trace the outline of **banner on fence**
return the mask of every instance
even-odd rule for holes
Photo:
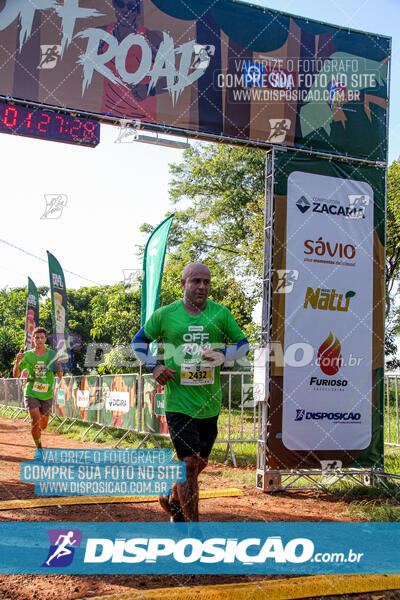
[[[24,346],[26,352],[32,349],[32,335],[34,330],[39,324],[39,300],[37,288],[32,279],[28,277],[28,294],[26,307],[25,328],[25,339]]]
[[[79,9],[76,2],[44,3],[38,8],[29,2],[8,1],[0,13],[0,32],[1,96],[79,111],[120,120],[126,125],[133,120],[177,130],[216,136],[220,139],[250,140],[308,148],[385,161],[390,38],[337,27],[284,13],[229,0],[196,0],[190,1],[142,0],[138,3],[81,0]],[[0,116],[9,127],[15,113],[3,107]],[[125,127],[117,141],[129,141],[129,128]],[[70,125],[60,114],[60,130]],[[45,130],[47,125],[45,117],[39,125]]]
[[[102,399],[100,413],[100,425],[122,429],[134,429],[136,421],[135,415],[136,407],[136,375],[107,375],[102,377]]]
[[[165,414],[164,391],[164,387],[159,384],[151,377],[143,377],[143,429],[148,432],[155,433],[163,433],[168,434],[168,427]]]
[[[283,351],[271,355],[269,468],[300,468],[326,465],[361,467],[382,466],[383,457],[384,279],[385,203],[385,169],[377,167],[302,156],[277,151],[275,157],[275,178],[274,271],[272,305],[272,339]]]
[[[52,313],[53,331],[55,335],[55,342],[53,345],[57,352],[60,362],[67,363],[70,357],[68,352],[69,342],[67,319],[67,294],[64,275],[62,268],[57,259],[51,253],[47,251],[49,268],[50,286],[52,305]]]

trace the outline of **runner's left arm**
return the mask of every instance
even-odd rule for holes
[[[228,309],[225,309],[225,319],[224,332],[227,337],[233,344],[227,346],[225,350],[221,350],[225,355],[225,362],[235,361],[246,356],[249,352],[249,343],[232,314]]]
[[[221,351],[225,356],[225,362],[228,362],[238,360],[243,357],[248,355],[250,349],[248,340],[245,337],[237,343],[233,345],[229,345],[226,349],[222,349]]]
[[[138,358],[145,366],[150,373],[151,373],[156,366],[160,364],[152,354],[150,350],[150,345],[152,340],[148,339],[145,333],[144,326],[139,331],[134,337],[131,344],[135,353]]]

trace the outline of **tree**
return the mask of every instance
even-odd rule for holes
[[[400,159],[392,163],[388,169],[387,192],[387,205],[386,244],[386,317],[385,340],[385,354],[387,358],[387,368],[394,369],[400,367],[400,360],[396,357],[397,351],[396,337],[400,332],[400,309],[394,305],[394,299],[398,286],[400,267]]]
[[[177,248],[181,244],[199,259],[213,257],[228,266],[232,265],[237,269],[248,274],[262,276],[262,239],[265,180],[265,151],[221,145],[194,146],[185,151],[183,163],[171,165],[172,178],[170,193],[172,202],[176,205],[183,202],[190,203],[189,207],[177,212],[171,234],[171,248]]]
[[[12,366],[19,349],[23,348],[24,342],[25,315],[26,311],[27,291],[27,287],[20,287],[7,290],[6,288],[0,290],[0,374],[4,377],[11,377]],[[48,293],[48,287],[40,287],[38,289],[39,299]]]
[[[386,309],[387,317],[390,313],[395,285],[399,278],[400,262],[400,159],[391,164],[388,170],[387,191],[387,216],[386,239]]]
[[[112,349],[104,356],[104,360],[98,368],[99,374],[116,373],[128,373],[138,370],[137,361],[134,356],[130,344],[135,333],[140,329],[141,315],[141,289],[126,289],[123,283],[112,286],[104,286],[102,295],[97,295],[92,301],[93,319],[93,325],[91,331],[93,338],[112,345]]]
[[[132,336],[140,326],[140,290],[125,289],[123,283],[112,286],[91,287],[67,290],[68,316],[68,325],[71,337],[71,345],[74,357],[72,374],[77,375],[91,371],[94,367],[87,361],[89,344],[96,344],[96,348],[106,344],[117,348],[121,345],[129,346]],[[26,287],[0,291],[0,374],[5,377],[11,376],[12,365],[19,348],[23,347],[27,291]],[[53,330],[51,302],[50,297],[44,298],[48,293],[48,288],[44,287],[38,289],[40,301],[40,316],[39,325],[45,327],[51,336]],[[96,365],[101,361],[101,355],[96,357]],[[89,356],[95,356],[95,352]]]
[[[205,262],[210,268],[212,275],[212,284],[210,298],[227,306],[231,311],[242,328],[253,333],[252,313],[262,290],[261,282],[263,249],[263,224],[265,152],[222,145],[197,145],[185,151],[182,163],[171,165],[172,180],[170,190],[171,201],[177,208],[169,237],[168,250],[161,291],[161,304],[167,304],[183,296],[180,281],[183,268],[186,264],[196,261]],[[144,223],[142,230],[150,233],[155,227]]]

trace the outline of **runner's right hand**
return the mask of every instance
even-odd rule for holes
[[[170,368],[160,364],[155,366],[152,372],[154,378],[159,384],[164,386],[167,382],[167,381],[171,379],[175,381],[176,380],[173,374],[177,371]]]
[[[17,361],[20,362],[24,355],[24,350],[22,349],[20,349],[17,355]]]

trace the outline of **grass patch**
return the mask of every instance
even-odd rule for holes
[[[385,500],[380,499],[366,500],[352,503],[348,510],[351,516],[373,522],[400,522],[400,507],[397,495],[397,499],[389,498]]]

